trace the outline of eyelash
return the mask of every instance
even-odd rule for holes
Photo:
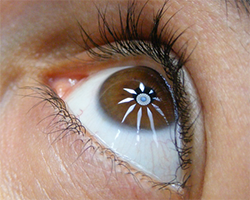
[[[106,17],[106,12],[103,12],[97,8],[99,13],[98,17],[99,31],[101,41],[95,41],[81,25],[78,20],[78,23],[82,39],[81,43],[74,41],[81,47],[88,52],[90,56],[99,61],[108,60],[118,55],[125,57],[142,55],[147,56],[152,59],[163,67],[167,77],[172,83],[175,100],[177,116],[176,122],[181,128],[180,134],[182,142],[182,148],[178,147],[175,140],[176,151],[178,152],[180,163],[180,169],[187,170],[191,163],[190,155],[192,148],[190,144],[192,140],[192,124],[195,123],[190,121],[190,110],[189,106],[191,103],[187,97],[188,95],[185,91],[183,84],[183,76],[182,67],[188,60],[191,54],[187,55],[187,43],[175,54],[179,55],[178,60],[170,56],[174,45],[184,32],[178,33],[169,28],[169,23],[173,16],[160,28],[163,15],[167,10],[165,2],[161,8],[154,17],[153,21],[153,25],[147,36],[142,32],[143,23],[140,24],[144,8],[148,2],[146,2],[138,12],[136,9],[137,7],[135,1],[128,5],[125,22],[126,20],[126,24],[123,23],[121,8],[118,6],[121,27],[119,31],[115,26],[109,24]],[[65,102],[48,86],[43,85],[36,87],[26,87],[36,92],[27,96],[42,99],[40,103],[49,103],[56,111],[54,117],[50,126],[63,124],[65,128],[58,130],[60,133],[54,141],[55,142],[69,135],[74,134],[85,136],[86,132],[78,118],[68,112]],[[139,172],[132,172],[133,170],[129,165],[118,158],[110,149],[102,147],[98,142],[93,142],[92,137],[88,135],[89,139],[84,142],[83,152],[78,155],[80,156],[89,148],[93,148],[95,152],[99,149],[102,154],[108,154],[114,163],[124,166],[131,173],[137,176]],[[181,183],[174,180],[168,183],[159,183],[153,182],[153,186],[157,186],[161,189],[167,189],[167,186],[174,184],[184,188],[191,175],[188,171]],[[166,42],[163,37],[170,38]],[[97,43],[103,43],[106,45],[102,46]],[[147,38],[147,40],[141,40],[141,38]],[[60,119],[55,122],[58,116]],[[144,177],[144,173],[139,173]]]

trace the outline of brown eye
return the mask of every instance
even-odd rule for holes
[[[180,150],[190,148],[183,141],[186,137],[186,132],[183,133],[181,119],[185,119],[180,111],[180,99],[176,99],[177,95],[173,91],[177,84],[163,76],[165,75],[150,67],[140,65],[135,67],[129,66],[112,67],[101,70],[89,77],[82,80],[76,88],[69,94],[65,100],[72,113],[76,115],[88,132],[92,135],[102,144],[116,153],[121,158],[133,167],[149,176],[155,180],[175,186],[179,188],[185,178],[186,172],[186,164],[182,164],[182,159],[189,161],[186,153],[182,155]],[[186,78],[184,82],[187,89],[192,88],[190,80],[187,75],[183,72]],[[150,64],[154,65],[154,63],[148,62]]]
[[[101,107],[109,117],[118,122],[132,127],[136,127],[138,132],[141,129],[150,129],[155,130],[163,128],[169,125],[175,121],[174,105],[172,95],[170,91],[170,87],[164,78],[156,71],[148,67],[139,66],[124,69],[117,72],[108,77],[102,85],[99,92],[100,103]]]

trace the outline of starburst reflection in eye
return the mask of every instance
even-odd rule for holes
[[[126,91],[133,96],[133,98],[129,97],[126,98],[117,103],[119,104],[126,103],[133,101],[135,101],[135,104],[131,105],[126,112],[121,122],[122,123],[124,123],[125,120],[128,115],[133,111],[137,104],[140,106],[140,107],[137,113],[137,134],[139,134],[140,128],[141,119],[142,115],[142,106],[146,106],[150,104],[153,105],[154,109],[161,114],[164,119],[166,119],[164,114],[160,108],[157,105],[153,104],[154,99],[155,100],[160,101],[160,99],[156,97],[156,94],[154,90],[153,89],[146,86],[141,82],[140,81],[139,87],[136,89],[135,90],[127,88],[123,88],[124,91]],[[147,108],[147,113],[150,123],[151,128],[153,132],[154,136],[155,143],[158,145],[156,134],[155,132],[154,121],[152,113],[149,107],[145,107]],[[138,135],[137,139],[138,141],[140,137]],[[166,122],[168,124],[167,119]]]
[[[171,87],[163,76],[158,72],[149,67],[141,66],[132,67],[131,66],[106,69],[101,71],[86,80],[67,97],[66,102],[73,113],[78,116],[82,123],[92,135],[93,135],[108,148],[112,149],[120,157],[138,170],[143,172],[157,180],[162,182],[181,181],[183,177],[179,169],[180,163],[177,146],[181,146],[181,141],[179,133],[179,127],[175,122],[177,117],[174,98]]]

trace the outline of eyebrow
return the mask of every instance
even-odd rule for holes
[[[238,11],[239,13],[243,13],[245,12],[246,14],[250,14],[250,0],[224,0],[227,8],[229,6],[227,5],[235,7]]]
[[[250,12],[250,8],[249,10],[250,6],[250,0],[240,0],[240,2],[248,13]],[[234,0],[236,1],[238,0]]]

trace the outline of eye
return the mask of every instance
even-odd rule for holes
[[[157,72],[147,67],[140,66],[121,70],[114,73],[106,79],[99,91],[99,103],[103,110],[108,115],[114,120],[120,123],[128,125],[131,127],[136,127],[136,132],[139,134],[141,128],[147,130],[151,129],[154,133],[156,129],[163,128],[170,125],[174,121],[175,117],[173,104],[173,100],[171,95],[170,88],[165,79]],[[147,112],[147,117],[143,116]],[[140,137],[138,134],[138,140]]]
[[[164,5],[153,19],[153,24],[151,28],[140,23],[142,14],[135,15],[135,4],[128,8],[126,23],[122,23],[123,19],[120,9],[121,29],[113,27],[106,20],[106,16],[99,10],[99,26],[100,38],[95,40],[80,26],[83,43],[84,53],[76,57],[75,66],[81,66],[72,69],[78,69],[80,74],[84,71],[83,75],[78,75],[84,78],[68,90],[62,98],[70,111],[77,117],[90,135],[103,147],[112,151],[119,159],[128,163],[135,175],[139,172],[146,175],[153,185],[166,189],[172,186],[179,191],[186,186],[192,187],[193,191],[199,193],[202,178],[204,158],[204,146],[202,116],[200,110],[199,99],[193,83],[184,66],[188,56],[184,47],[173,53],[173,46],[183,33],[178,33],[171,30],[167,31],[168,24],[159,25],[164,11]],[[142,30],[147,27],[146,32]],[[189,180],[192,174],[192,181]],[[143,13],[143,9],[138,13]],[[55,86],[55,91],[59,91]]]
[[[182,143],[177,135],[179,127],[175,122],[178,118],[171,88],[164,77],[156,71],[144,66],[130,66],[128,67],[119,67],[103,70],[83,81],[73,92],[69,94],[65,100],[68,105],[70,110],[77,116],[88,131],[102,142],[106,147],[110,148],[122,158],[140,170],[162,182],[169,182],[176,178],[176,171],[180,165],[178,153],[176,150],[175,142]],[[177,179],[180,181],[181,177],[177,175]]]

